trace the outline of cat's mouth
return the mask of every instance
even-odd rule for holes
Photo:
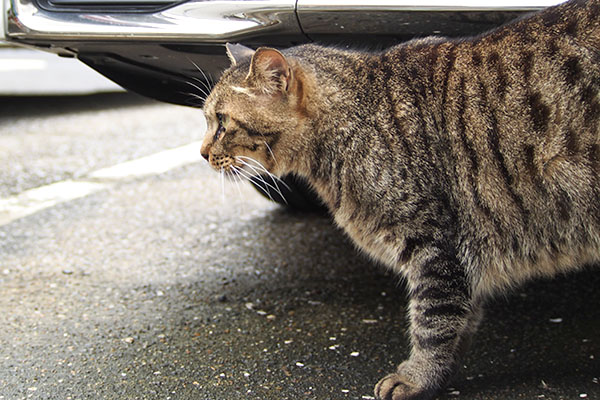
[[[290,190],[286,183],[272,173],[259,161],[251,157],[239,155],[235,156],[224,155],[220,156],[211,154],[209,158],[209,165],[224,177],[236,182],[242,180],[251,181],[254,185],[271,189],[278,193],[281,193],[281,187],[285,187]]]
[[[269,173],[261,163],[251,157],[241,156],[217,155],[211,155],[209,158],[209,163],[212,168],[230,178],[244,178],[249,180],[256,176],[265,174],[268,175]]]
[[[215,170],[220,171],[226,171],[230,170],[232,166],[234,166],[235,162],[234,158],[230,156],[226,155],[220,155],[210,154],[208,159],[209,163]]]

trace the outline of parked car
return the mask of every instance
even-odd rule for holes
[[[308,42],[317,42],[342,46],[359,46],[363,48],[382,48],[416,37],[432,35],[455,36],[473,35],[493,28],[525,13],[562,2],[554,0],[272,0],[59,0],[4,0],[4,40],[51,52],[63,57],[74,57],[129,90],[162,101],[191,106],[201,106],[201,102],[189,92],[204,92],[229,64],[224,47],[225,42],[238,42],[250,47],[265,46],[286,47]],[[285,194],[291,205],[301,209],[314,203],[303,184],[291,176],[287,180],[292,189]],[[281,201],[277,194],[271,193],[275,199]]]

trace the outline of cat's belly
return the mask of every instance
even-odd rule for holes
[[[540,250],[534,259],[521,259],[514,256],[489,256],[477,266],[471,267],[480,269],[479,273],[473,275],[481,277],[475,285],[476,292],[483,297],[505,289],[519,285],[531,279],[542,277],[552,277],[562,273],[573,271],[600,261],[600,248],[593,246],[577,247],[564,247],[558,251]]]
[[[567,240],[564,245],[557,249],[538,245],[536,250],[528,251],[534,256],[524,257],[522,252],[500,253],[497,248],[470,248],[466,251],[457,249],[459,259],[470,277],[474,278],[472,283],[475,294],[483,297],[521,284],[533,278],[549,277],[575,270],[592,263],[600,262],[600,234],[595,240],[588,236],[585,245],[581,245],[581,240]],[[396,272],[402,274],[410,273],[410,268],[414,268],[415,259],[406,263],[402,261],[400,255],[405,246],[405,238],[411,236],[411,232],[404,231],[399,227],[390,227],[386,229],[377,229],[368,221],[362,220],[356,221],[344,218],[344,214],[339,213],[335,215],[335,222],[345,230],[356,246],[375,260],[385,265]],[[422,254],[426,259],[428,254]]]
[[[398,257],[404,238],[402,234],[396,230],[392,231],[384,229],[376,229],[367,221],[350,221],[341,214],[337,213],[334,217],[337,224],[344,229],[346,233],[352,240],[357,247],[375,260],[398,272],[402,272],[401,266],[398,262]]]

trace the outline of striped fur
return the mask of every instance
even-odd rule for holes
[[[406,278],[410,289],[411,357],[376,385],[376,397],[389,400],[429,399],[448,382],[478,325],[485,298],[535,277],[551,276],[598,260],[600,245],[600,0],[571,1],[477,37],[454,40],[435,38],[416,40],[376,53],[341,50],[308,44],[284,50],[262,49],[237,61],[224,75],[204,104],[210,132],[218,131],[217,113],[231,116],[224,133],[217,139],[209,132],[201,150],[215,168],[228,168],[223,159],[235,166],[235,156],[252,157],[274,174],[296,173],[307,178],[321,196],[336,220],[358,247]]]

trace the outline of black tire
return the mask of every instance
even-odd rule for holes
[[[327,214],[326,208],[318,196],[305,180],[294,175],[290,174],[281,178],[285,185],[280,182],[275,182],[274,178],[267,176],[253,177],[250,181],[260,194],[277,203],[296,211],[320,213]]]

